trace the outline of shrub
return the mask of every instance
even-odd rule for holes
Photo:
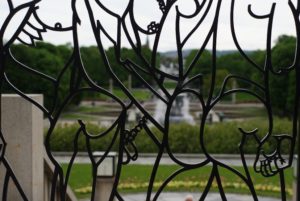
[[[206,124],[203,140],[206,150],[210,153],[220,153],[235,154],[239,153],[239,145],[242,139],[242,135],[238,128],[242,128],[246,131],[249,131],[258,128],[258,134],[261,140],[265,136],[268,131],[268,121],[261,119],[254,119],[241,122],[226,122],[210,124]],[[200,130],[199,126],[194,126],[186,124],[175,124],[170,126],[169,132],[167,136],[170,149],[173,153],[202,153],[199,134]],[[74,125],[61,125],[57,126],[52,135],[51,140],[51,151],[73,151],[75,135],[80,125],[72,124]],[[139,153],[157,153],[158,147],[144,130],[142,130],[135,139],[135,143],[138,149]],[[283,134],[287,134],[291,135],[292,126],[292,122],[286,119],[274,119],[273,135]],[[92,150],[102,151],[106,150],[111,142],[115,132],[115,129],[104,137],[91,141]],[[258,145],[253,136],[246,137],[246,142],[243,148],[245,152],[250,154],[256,153]],[[100,133],[106,130],[106,128],[91,124],[87,124],[88,131],[92,134]],[[86,139],[83,134],[81,134],[77,141],[79,151],[86,151]],[[273,151],[276,144],[272,137],[271,137],[264,146],[265,151],[269,152]],[[163,134],[157,129],[151,126],[151,130],[159,140],[163,140]],[[120,133],[117,133],[117,138],[112,150],[116,150],[118,149]],[[290,146],[281,147],[286,154],[289,150]]]

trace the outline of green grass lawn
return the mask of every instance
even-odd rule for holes
[[[145,88],[134,88],[130,91],[134,97],[139,101],[147,101],[151,99],[152,93],[149,89]],[[255,97],[245,93],[236,93],[236,99],[237,103],[238,103],[260,102]],[[118,88],[114,88],[113,90],[113,94],[122,100],[124,100],[128,99],[128,98],[122,90]],[[111,98],[105,95],[99,93],[95,96],[89,97],[85,97],[85,99],[91,99],[104,101],[109,100],[111,100]],[[177,83],[173,82],[165,82],[164,85],[166,89],[170,89],[171,90],[175,89]],[[231,102],[231,96],[227,96],[221,101],[227,102]],[[203,96],[205,96],[205,98],[207,98],[207,94]]]
[[[150,175],[153,167],[149,165],[129,165],[123,167],[122,173],[119,186],[119,191],[125,193],[146,192]],[[204,188],[209,177],[211,170],[211,166],[206,166],[198,169],[185,172],[177,176],[167,187],[164,191],[174,191],[201,192]],[[78,197],[87,197],[90,195],[91,187],[91,170],[89,165],[85,164],[75,164],[71,174],[70,185]],[[275,176],[270,178],[266,178],[254,172],[252,168],[250,170],[258,195],[278,197],[280,196],[279,177]],[[235,175],[227,170],[220,168],[220,175],[224,186],[225,192],[247,194],[249,192],[245,184]],[[178,169],[178,166],[174,165],[163,165],[159,167],[154,186],[155,191],[168,176]],[[286,170],[286,185],[289,197],[291,197],[292,179],[293,181],[292,169]],[[211,190],[216,191],[218,190],[216,182],[214,182]],[[238,171],[243,172],[242,167],[235,167]],[[65,170],[67,165],[62,165]]]
[[[81,113],[97,113],[104,112],[108,110],[108,108],[103,106],[79,106],[78,108],[77,106],[75,110],[74,108],[74,112]]]
[[[139,101],[146,101],[150,99],[151,97],[151,92],[149,90],[145,89],[137,89],[135,88],[131,90],[131,92],[135,98]],[[121,99],[121,100],[128,99],[127,97],[121,89],[114,88],[113,90],[113,94]],[[96,97],[96,99],[105,100],[109,100],[110,98],[101,94],[100,95]]]
[[[247,102],[245,103],[250,102],[259,102],[259,100],[255,97],[245,93],[236,93],[236,99],[238,103],[242,103]]]
[[[171,81],[167,82],[164,82],[164,87],[167,89],[175,89],[177,84],[176,82],[171,82],[173,81],[169,82]]]
[[[81,113],[75,113],[70,112],[66,113],[63,113],[61,116],[62,119],[75,120],[80,119],[86,121],[93,121],[97,120],[97,118],[90,115],[86,115]]]

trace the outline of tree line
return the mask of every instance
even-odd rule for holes
[[[19,44],[12,45],[11,51],[16,60],[38,71],[56,78],[65,66],[73,52],[71,44],[59,45],[38,42],[34,48]],[[26,93],[44,93],[46,107],[50,102],[53,97],[53,91],[51,84],[46,80],[40,79],[35,75],[26,72],[23,68],[19,68],[14,61],[11,59],[7,61],[6,70],[8,77],[15,86]],[[293,109],[292,107],[295,91],[295,73],[293,72],[280,76],[270,76],[270,91],[272,103],[276,113],[283,116],[288,116]],[[258,83],[261,81],[261,76],[241,54],[237,52],[233,52],[228,54],[220,55],[217,59],[217,72],[216,87],[220,88],[225,77],[229,74],[235,74],[246,77]],[[90,46],[88,47],[81,47],[81,58],[86,69],[92,80],[102,87],[109,88],[109,75],[100,56],[96,46]],[[296,37],[283,35],[278,38],[272,50],[272,64],[277,68],[292,65],[295,52]],[[201,87],[204,95],[210,83],[212,64],[212,53],[206,49],[191,72],[191,77],[199,73],[203,74],[203,78],[197,87]],[[128,81],[128,77],[130,73],[119,65],[117,58],[115,58],[115,50],[111,47],[106,50],[107,57],[114,71],[122,82],[126,85]],[[122,48],[122,59],[129,59],[138,65],[143,66],[143,63],[132,49]],[[260,66],[264,65],[266,54],[264,50],[247,52],[248,56]],[[65,73],[61,81],[58,97],[63,97],[69,88],[69,81],[70,73]],[[188,67],[198,51],[193,49],[185,59],[185,66]],[[150,59],[151,55],[151,51],[146,45],[142,49],[143,54],[146,59]],[[131,83],[133,88],[140,88],[145,87],[138,80],[133,78]],[[160,53],[157,66],[166,61],[170,63],[170,58],[164,58],[163,54]],[[249,88],[253,87],[246,83],[239,82],[237,87]],[[11,88],[4,84],[4,92],[8,93],[12,92]],[[85,97],[81,96],[76,99],[74,103],[77,104]],[[151,83],[151,77],[143,76],[144,79]],[[175,64],[177,60],[173,60]]]
[[[15,44],[11,46],[11,52],[14,58],[8,59],[6,62],[6,73],[9,80],[15,87],[25,93],[40,93],[44,94],[44,103],[46,107],[50,109],[54,96],[58,95],[58,102],[62,101],[64,96],[70,88],[70,81],[72,61],[73,48],[71,44],[59,45],[54,45],[49,43],[37,42],[34,48],[21,44]],[[99,49],[95,46],[91,46],[87,47],[81,47],[80,51],[81,55],[81,59],[85,69],[92,80],[100,86],[107,89],[109,88],[109,75],[99,54]],[[107,49],[106,53],[112,68],[122,82],[127,86],[129,72],[120,66],[116,57],[115,56],[115,51],[112,47]],[[57,79],[69,61],[71,62],[61,78],[59,86],[58,94],[54,93],[54,85],[46,79],[43,79],[35,74],[29,72],[24,68],[20,66],[23,64],[30,68]],[[129,59],[138,65],[142,66],[142,62],[136,55],[132,49],[122,48],[122,60]],[[81,94],[73,100],[72,104],[77,104],[87,96],[93,96],[93,94]],[[146,58],[150,58],[151,53],[150,49],[145,46],[141,48],[143,53]],[[131,83],[131,87],[140,88],[144,86],[135,79],[132,79]],[[4,83],[3,88],[3,93],[14,93],[11,87]],[[150,77],[145,77],[144,79],[150,82]]]
[[[293,108],[296,89],[296,78],[295,70],[281,75],[276,75],[272,73],[269,74],[269,82],[271,103],[275,113],[280,116],[289,116],[294,108]],[[219,56],[216,61],[217,72],[216,77],[216,88],[220,88],[223,82],[224,78],[230,74],[238,75],[252,80],[257,83],[262,84],[263,81],[261,73],[253,67],[253,65],[249,62],[238,52],[231,53]],[[282,68],[287,68],[293,64],[295,55],[296,42],[296,38],[292,36],[282,35],[275,42],[275,44],[272,49],[272,64],[274,67],[274,72]],[[206,50],[196,64],[196,68],[193,68],[191,74],[194,75],[201,73],[203,76],[202,85],[204,95],[209,88],[210,84],[212,64],[212,53]],[[248,57],[254,61],[259,66],[263,67],[265,62],[266,55],[266,51],[263,50],[247,51]],[[197,53],[197,50],[193,50],[186,58],[186,67],[188,67]],[[238,82],[236,87],[245,88],[254,88],[249,83],[243,82]]]

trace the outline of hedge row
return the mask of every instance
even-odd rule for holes
[[[242,139],[242,135],[238,128],[241,128],[246,131],[250,131],[257,128],[260,139],[266,135],[269,126],[267,121],[262,119],[255,119],[241,122],[228,122],[209,124],[206,125],[204,135],[202,140],[206,150],[211,153],[235,154],[239,153],[239,145]],[[199,134],[200,130],[199,126],[193,126],[186,124],[175,124],[170,126],[170,132],[167,134],[170,150],[175,153],[200,153],[202,152]],[[74,125],[58,125],[51,138],[51,151],[73,151],[75,135],[80,125],[72,124]],[[146,132],[143,129],[137,136],[135,140],[136,145],[140,153],[157,153],[158,148]],[[292,122],[286,119],[274,119],[273,133],[274,135],[283,134],[291,134],[292,126]],[[106,150],[110,144],[114,135],[115,129],[105,136],[98,139],[92,139],[91,144],[93,150],[102,151]],[[246,142],[243,148],[246,153],[256,153],[257,149],[257,144],[253,136],[246,137]],[[106,130],[106,128],[91,124],[87,124],[86,128],[88,129],[89,133],[94,134],[100,133]],[[77,141],[79,151],[86,151],[86,138],[81,133]],[[265,150],[269,152],[273,151],[276,143],[273,137],[271,137],[264,146]],[[163,135],[155,127],[150,127],[151,131],[156,135],[158,139],[162,139]],[[112,149],[117,150],[119,143],[119,133]],[[283,151],[287,153],[290,147],[286,142],[282,147]]]

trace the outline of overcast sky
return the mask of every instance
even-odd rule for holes
[[[235,24],[238,37],[243,48],[248,50],[259,49],[264,49],[266,45],[266,31],[267,19],[258,20],[251,17],[247,11],[247,6],[251,3],[253,12],[259,15],[265,15],[269,13],[273,2],[277,3],[275,13],[273,35],[273,43],[280,34],[295,35],[295,28],[291,12],[288,4],[288,0],[236,0],[235,17]],[[38,13],[41,19],[49,26],[53,26],[57,23],[61,23],[64,28],[70,26],[72,17],[71,0],[40,0]],[[161,12],[158,8],[157,0],[135,0],[135,14],[137,23],[142,27],[146,29],[150,22],[154,21],[158,22],[161,16]],[[230,31],[230,8],[231,0],[223,0],[220,14],[218,40],[218,49],[222,50],[231,49],[235,49]],[[200,47],[211,25],[215,12],[217,0],[213,0],[213,5],[207,17],[194,35],[190,39],[185,47],[187,49]],[[160,51],[174,50],[176,42],[174,34],[175,30],[174,22],[175,8],[171,13],[164,27],[161,40],[159,46]],[[89,30],[85,10],[78,2],[77,10],[83,22],[80,29],[80,43],[82,46],[95,45],[94,39]],[[116,19],[104,13],[95,3],[94,0],[90,0],[95,12],[95,18],[99,19],[112,38],[115,38],[116,30]],[[59,33],[49,31],[43,34],[44,40],[56,44],[64,44],[72,41],[72,32]],[[181,36],[182,38],[191,30],[202,15],[208,3],[207,2],[203,9],[194,19],[188,20],[181,20]],[[107,7],[117,13],[122,13],[127,4],[128,0],[100,0]],[[194,0],[178,0],[177,4],[181,12],[188,15],[193,13],[195,8]],[[8,8],[5,1],[6,0],[2,0],[0,4],[0,22],[2,24],[8,12]],[[103,39],[105,47],[112,46],[108,40]],[[27,0],[15,0],[13,4],[17,5]],[[124,36],[122,46],[129,46]],[[142,41],[146,40],[145,36],[142,36]],[[150,37],[151,44],[154,37]],[[201,3],[203,0],[197,0]],[[211,45],[206,48],[210,49]]]

